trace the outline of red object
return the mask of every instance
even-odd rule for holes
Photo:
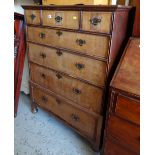
[[[17,113],[19,97],[21,84],[23,71],[24,66],[24,62],[26,50],[26,45],[25,34],[24,17],[23,15],[16,13],[14,13],[14,115],[16,118]]]

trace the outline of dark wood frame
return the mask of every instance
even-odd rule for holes
[[[18,116],[17,115],[18,104],[20,92],[21,83],[22,79],[22,75],[24,66],[24,62],[26,50],[26,45],[25,30],[24,19],[24,15],[18,13],[14,13],[14,18],[15,22],[14,22],[16,29],[18,26],[17,35],[17,39],[19,43],[19,45],[17,55],[14,59],[14,117]]]

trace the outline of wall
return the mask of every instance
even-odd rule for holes
[[[22,9],[21,5],[30,5],[28,4],[33,5],[34,4],[33,0],[14,0],[14,12],[18,12],[19,13],[24,14],[24,10]]]

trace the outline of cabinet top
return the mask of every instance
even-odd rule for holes
[[[22,8],[26,10],[32,10],[30,9],[35,10],[71,10],[86,11],[117,11],[115,10],[120,11],[126,11],[124,10],[128,11],[133,7],[131,6],[114,5],[22,5]]]
[[[110,85],[112,87],[129,93],[140,97],[140,46],[140,39],[138,38],[130,38],[130,39],[127,45],[123,55],[117,68],[113,78]]]

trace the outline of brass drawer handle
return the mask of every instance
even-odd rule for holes
[[[63,53],[59,50],[55,53],[59,56],[61,56]]]
[[[78,88],[73,88],[73,92],[77,95],[81,94],[81,90],[77,89]]]
[[[31,20],[33,20],[37,17],[33,14],[30,15]]]
[[[86,44],[86,41],[81,39],[77,39],[76,42],[79,46],[84,46],[82,45]]]
[[[60,36],[64,33],[62,31],[58,31],[55,33],[59,36]]]
[[[56,22],[61,22],[63,18],[60,16],[56,16],[55,19]]]
[[[42,96],[41,99],[44,103],[47,103],[48,101],[48,99],[44,96]]]
[[[43,33],[39,33],[39,37],[42,39],[46,38],[45,37],[45,34]]]
[[[58,72],[56,75],[58,79],[61,79],[62,77]]]
[[[42,73],[41,76],[44,80],[46,77],[44,73]]]
[[[72,120],[76,122],[79,121],[80,117],[79,119],[78,115],[74,114],[71,114],[71,116]]]
[[[82,69],[86,66],[85,65],[80,63],[76,63],[75,65],[77,69],[81,70]]]
[[[42,53],[40,53],[40,55],[43,59],[46,58],[46,54]]]
[[[95,26],[98,25],[99,22],[100,24],[101,20],[102,19],[95,17],[91,19],[90,18],[90,23]]]

